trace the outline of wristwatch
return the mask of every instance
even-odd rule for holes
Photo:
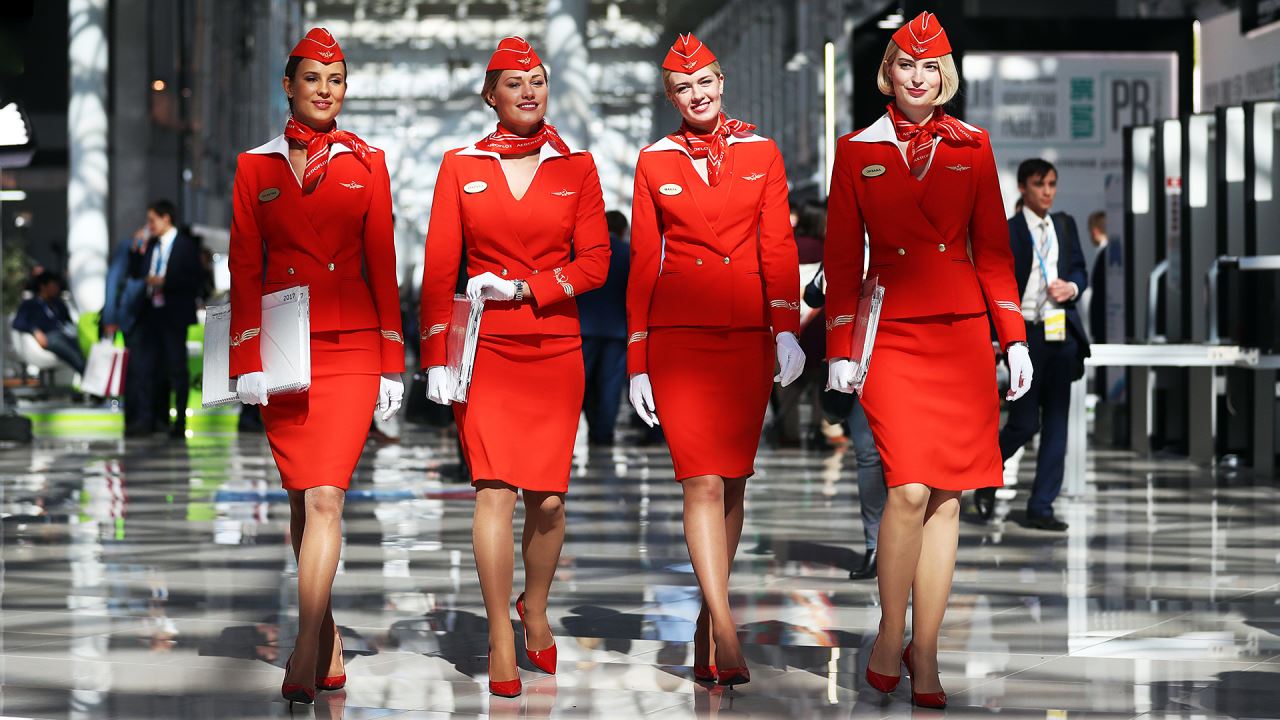
[[[519,302],[523,300],[525,291],[525,284],[524,280],[518,279],[513,281],[515,286],[515,293],[512,301]]]

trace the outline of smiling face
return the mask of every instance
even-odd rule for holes
[[[294,118],[316,130],[322,131],[330,128],[341,110],[346,90],[346,64],[342,61],[326,64],[306,57],[299,62],[291,77],[287,75],[283,78],[283,87],[289,99]]]
[[[495,110],[502,125],[515,134],[526,135],[534,131],[543,121],[547,112],[548,90],[548,79],[544,66],[538,66],[528,71],[502,70],[495,83],[483,95],[485,102]]]
[[[888,73],[894,97],[899,107],[904,110],[932,111],[942,89],[942,74],[939,59],[933,58],[918,60],[900,49],[895,57],[891,60]]]
[[[688,125],[703,132],[714,130],[718,122],[722,107],[722,95],[724,87],[724,79],[718,63],[712,63],[690,74],[669,71],[665,74],[668,97]]]

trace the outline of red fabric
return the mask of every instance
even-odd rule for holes
[[[722,184],[711,187],[700,179],[688,157],[668,138],[640,153],[635,175],[631,231],[631,262],[627,292],[628,342],[628,368],[631,373],[645,372],[652,357],[647,339],[651,330],[677,326],[727,330],[772,328],[773,333],[799,331],[800,273],[789,213],[787,176],[780,152],[774,142],[753,136],[754,140],[737,140],[728,146]]]
[[[952,53],[952,49],[944,29],[935,14],[925,11],[896,31],[891,39],[903,50],[918,60],[939,57]]]
[[[691,157],[695,159],[707,159],[708,182],[713,186],[719,184],[724,159],[727,149],[727,140],[731,135],[750,133],[758,126],[736,119],[729,119],[721,112],[717,127],[711,134],[699,134],[683,121],[679,131],[668,136],[685,147]]]
[[[669,71],[690,74],[716,61],[716,55],[691,33],[679,35],[665,57],[661,67]]]
[[[319,486],[334,486],[346,489],[367,439],[379,385],[380,363],[380,341],[377,331],[367,329],[343,332],[336,331],[313,333],[311,339],[312,384],[306,392],[272,395],[261,411],[266,433],[285,488],[297,491]]]
[[[369,168],[369,145],[353,133],[334,129],[326,132],[319,132],[291,117],[286,122],[284,135],[287,139],[298,142],[307,148],[307,156],[302,185],[305,192],[312,192],[324,177],[328,167],[331,147],[334,143],[341,143],[349,148],[364,165]]]
[[[230,374],[239,375],[260,370],[261,295],[305,283],[310,286],[310,320],[312,332],[374,328],[380,331],[381,371],[403,372],[405,357],[397,279],[389,177],[384,154],[371,147],[368,166],[345,150],[333,154],[327,172],[329,180],[305,194],[287,158],[288,144],[280,137],[263,147],[238,156],[234,187],[229,262],[231,277],[231,325]]]
[[[558,134],[554,126],[544,121],[538,131],[528,137],[518,135],[508,130],[499,122],[495,131],[476,143],[477,149],[494,152],[504,156],[525,154],[537,149],[548,142],[562,155],[571,155],[571,150]]]
[[[881,318],[890,319],[990,312],[1002,347],[1026,337],[995,160],[985,134],[978,130],[979,146],[938,144],[929,172],[920,180],[911,175],[898,147],[892,142],[858,142],[854,133],[837,140],[823,255],[827,288],[828,358],[849,358],[864,266],[864,235],[869,235],[870,273],[878,275],[885,292]],[[971,244],[972,260],[965,248]]]
[[[481,335],[579,335],[576,295],[602,286],[608,273],[610,246],[600,182],[590,153],[577,153],[543,159],[522,199],[514,199],[499,161],[490,155],[464,154],[459,149],[447,152],[439,169],[426,240],[420,314],[422,367],[444,365],[446,332],[463,252],[470,277],[489,272],[511,280],[524,279],[529,288],[524,302],[493,302],[486,305]]]
[[[936,107],[931,117],[922,125],[918,125],[905,117],[895,103],[891,102],[887,106],[898,140],[908,143],[907,152],[911,173],[918,177],[922,175],[929,162],[933,149],[935,135],[954,145],[965,145],[979,148],[980,143],[976,136],[957,119],[947,114],[942,107]]]
[[[317,27],[310,30],[295,46],[289,53],[289,57],[298,57],[312,59],[327,64],[343,61],[344,57],[343,53],[335,38],[326,29]]]
[[[673,328],[656,328],[649,339],[649,371],[657,414],[670,450],[677,480],[708,474],[732,478],[752,475],[770,392],[774,368],[774,344],[767,329],[731,330],[712,328]],[[732,358],[732,369],[726,367],[726,358]]]
[[[994,354],[990,346],[989,325],[985,314],[887,320],[879,325],[873,358],[861,399],[883,463],[886,483],[890,488],[915,482],[934,488],[957,491],[1000,486],[1004,483],[999,442],[999,402]]]
[[[542,62],[532,47],[524,38],[517,36],[509,36],[502,39],[487,65],[486,72],[497,70],[509,70],[528,71],[542,64]]]
[[[575,438],[582,407],[585,381],[580,336],[528,335],[524,336],[482,336],[478,347],[468,402],[453,405],[460,438],[473,481],[496,480],[530,491],[567,492]]]

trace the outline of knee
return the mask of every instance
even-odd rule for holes
[[[699,503],[723,503],[725,493],[724,482],[719,476],[706,475],[685,479],[682,483],[683,494],[686,502]]]
[[[326,519],[335,520],[341,517],[344,503],[344,491],[335,487],[323,486],[306,490],[305,498],[306,515],[308,519],[314,519],[321,520]]]
[[[562,521],[565,513],[565,505],[563,496],[556,494],[548,494],[535,500],[531,509],[535,510],[540,517],[547,521],[557,522]]]
[[[933,507],[931,515],[941,520],[952,521],[958,519],[959,515],[960,502],[958,497],[950,497],[937,504]]]
[[[930,489],[925,485],[916,483],[896,487],[889,489],[889,498],[891,503],[901,511],[913,514],[922,515],[927,507],[930,496]]]

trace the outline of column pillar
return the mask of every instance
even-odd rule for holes
[[[548,118],[572,149],[590,149],[589,120],[597,115],[591,105],[591,86],[586,44],[587,0],[547,0],[547,25],[544,48],[540,55],[550,69],[551,100],[549,104]]]
[[[70,98],[68,112],[68,228],[67,245],[70,288],[77,305],[83,310],[99,310],[103,304],[109,242],[107,218],[107,206],[109,181],[107,104],[108,36],[107,0],[69,0],[69,36]]]

